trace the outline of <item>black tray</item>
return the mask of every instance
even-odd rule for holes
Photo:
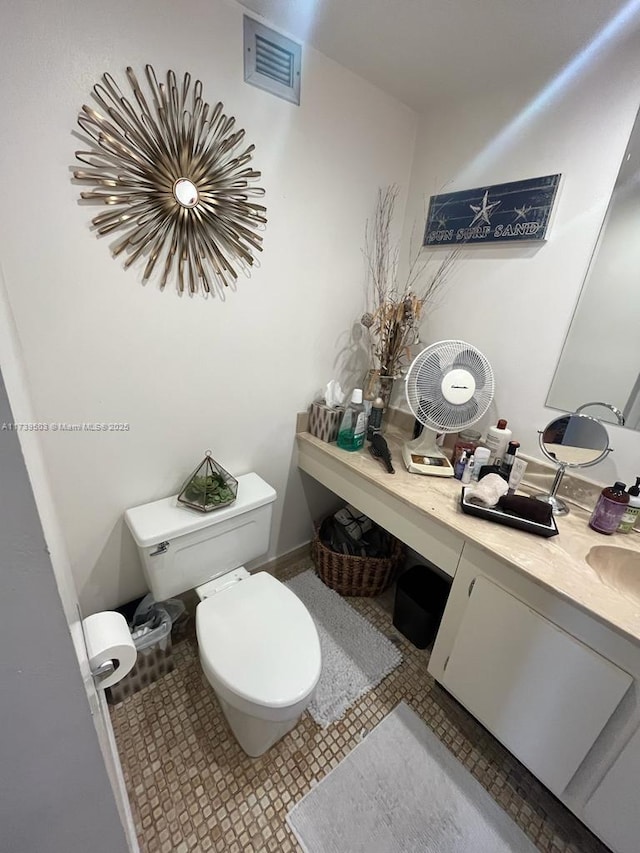
[[[472,503],[468,503],[465,498],[466,488],[463,487],[460,500],[461,508],[464,513],[488,520],[524,531],[548,538],[559,534],[553,515],[552,515],[550,524],[546,525],[531,521],[505,512],[498,507],[492,508],[483,507]]]

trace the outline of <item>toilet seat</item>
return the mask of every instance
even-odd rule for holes
[[[266,719],[276,720],[289,718],[299,704],[304,709],[319,679],[321,667],[320,643],[314,622],[303,603],[291,590],[266,572],[259,572],[201,602],[196,609],[196,627],[201,663],[206,676],[213,688],[233,707]]]

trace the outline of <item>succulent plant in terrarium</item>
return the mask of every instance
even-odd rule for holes
[[[234,478],[211,457],[211,452],[207,451],[206,457],[185,482],[178,497],[178,501],[195,509],[206,512],[228,505],[236,499],[238,483]]]
[[[220,475],[195,476],[190,482],[185,491],[185,496],[189,501],[198,503],[202,505],[206,505],[226,503],[232,501],[235,497],[231,489]]]

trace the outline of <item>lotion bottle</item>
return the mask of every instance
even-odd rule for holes
[[[608,535],[612,534],[616,531],[629,503],[629,495],[625,492],[625,483],[617,482],[612,486],[603,489],[589,521],[589,526],[596,531]]]
[[[640,477],[636,477],[636,484],[628,489],[629,502],[618,527],[618,532],[625,533],[629,533],[633,528],[640,514]]]
[[[475,459],[473,453],[467,460],[462,474],[461,479],[462,484],[466,485],[471,482]]]
[[[462,479],[465,469],[467,462],[467,450],[463,450],[459,458],[454,467],[454,477],[459,480],[463,480]]]
[[[476,449],[473,457],[474,459],[474,465],[471,477],[472,481],[477,482],[480,478],[481,468],[490,464],[490,449],[485,447],[481,446]]]
[[[505,453],[508,444],[512,436],[512,431],[507,428],[507,420],[499,419],[496,426],[488,428],[486,439],[484,443],[491,451],[489,464],[495,465],[499,465]]]
[[[354,389],[350,402],[345,411],[340,425],[337,442],[337,446],[345,450],[352,451],[356,451],[363,447],[366,433],[367,418],[363,401],[363,394],[362,389]]]

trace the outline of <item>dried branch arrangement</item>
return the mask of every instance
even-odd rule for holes
[[[418,342],[420,323],[425,306],[435,303],[462,248],[456,246],[434,268],[425,255],[411,247],[409,268],[403,282],[399,283],[399,247],[392,239],[392,228],[398,188],[394,185],[379,190],[374,220],[367,223],[364,252],[368,267],[367,310],[361,319],[361,324],[367,329],[371,352],[371,367],[383,377],[396,377],[411,358],[410,347]]]

